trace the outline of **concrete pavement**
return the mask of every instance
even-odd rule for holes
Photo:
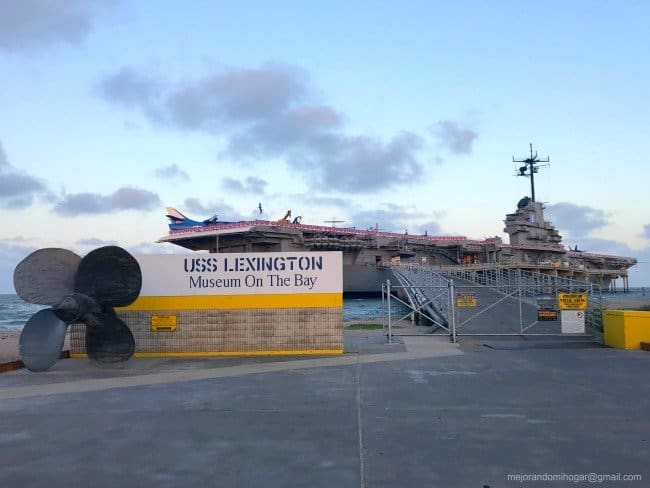
[[[402,338],[403,344],[386,345],[378,332],[346,332],[347,355],[330,358],[238,358],[194,360],[133,359],[124,368],[102,370],[83,360],[62,360],[49,372],[39,375],[22,370],[0,375],[0,486],[240,486],[338,486],[343,487],[418,486],[523,486],[507,475],[546,473],[642,474],[643,481],[619,482],[615,486],[644,486],[650,479],[650,388],[646,379],[650,361],[649,353],[589,347],[528,347],[531,342],[491,341],[491,349],[478,340],[465,340],[460,348],[441,337]],[[530,486],[565,486],[581,484],[540,482]]]

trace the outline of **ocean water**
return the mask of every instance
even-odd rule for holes
[[[29,318],[37,311],[47,307],[26,303],[15,294],[0,294],[0,331],[20,331]],[[379,318],[385,314],[381,298],[373,298],[351,299],[346,298],[343,302],[343,317],[345,321],[363,320]],[[650,288],[631,288],[629,293],[606,293],[601,296],[621,299],[636,299],[646,297],[650,298]],[[402,316],[409,312],[407,308],[393,301],[391,305],[394,316]]]
[[[650,287],[630,287],[629,291],[625,293],[621,291],[614,293],[607,292],[600,295],[604,298],[628,299],[650,298]]]
[[[380,298],[362,298],[358,299],[344,298],[343,303],[343,317],[344,321],[349,321],[369,319],[378,319],[386,315],[386,311]],[[399,318],[409,313],[409,309],[396,301],[392,299],[391,304],[391,316]]]
[[[40,305],[36,305],[25,302],[16,295],[0,294],[0,331],[20,331],[29,318],[37,311],[47,307]]]

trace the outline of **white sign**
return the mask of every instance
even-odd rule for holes
[[[562,333],[573,334],[585,334],[585,310],[560,310],[561,320],[561,327]]]
[[[141,268],[142,274],[142,285],[141,296],[229,295],[268,294],[342,293],[342,252],[312,252],[292,253],[266,252],[264,253],[221,253],[207,254],[203,253],[135,256]]]

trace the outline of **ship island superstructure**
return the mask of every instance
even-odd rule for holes
[[[454,267],[481,269],[492,267],[516,268],[539,273],[585,280],[599,286],[604,290],[616,290],[616,279],[623,279],[623,291],[628,289],[628,269],[638,262],[634,258],[593,253],[567,249],[561,242],[561,236],[551,223],[544,219],[544,205],[525,196],[518,202],[516,212],[506,215],[504,231],[509,235],[509,243],[504,243],[500,237],[476,240],[461,236],[434,236],[387,232],[373,228],[365,230],[355,228],[311,225],[285,219],[277,221],[255,220],[232,222],[221,222],[214,218],[201,222],[190,221],[190,225],[170,225],[170,233],[157,241],[171,243],[195,251],[207,251],[211,253],[337,251],[342,251],[343,261],[344,292],[349,295],[378,293],[382,282],[391,276],[390,267],[411,263],[435,268]],[[168,209],[167,215],[173,223],[184,216],[174,209]]]

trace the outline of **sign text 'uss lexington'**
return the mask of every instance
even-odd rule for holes
[[[342,293],[342,254],[338,252],[308,252],[306,253],[247,253],[140,255],[136,257],[142,271],[142,285],[141,296],[227,295],[255,294]]]

